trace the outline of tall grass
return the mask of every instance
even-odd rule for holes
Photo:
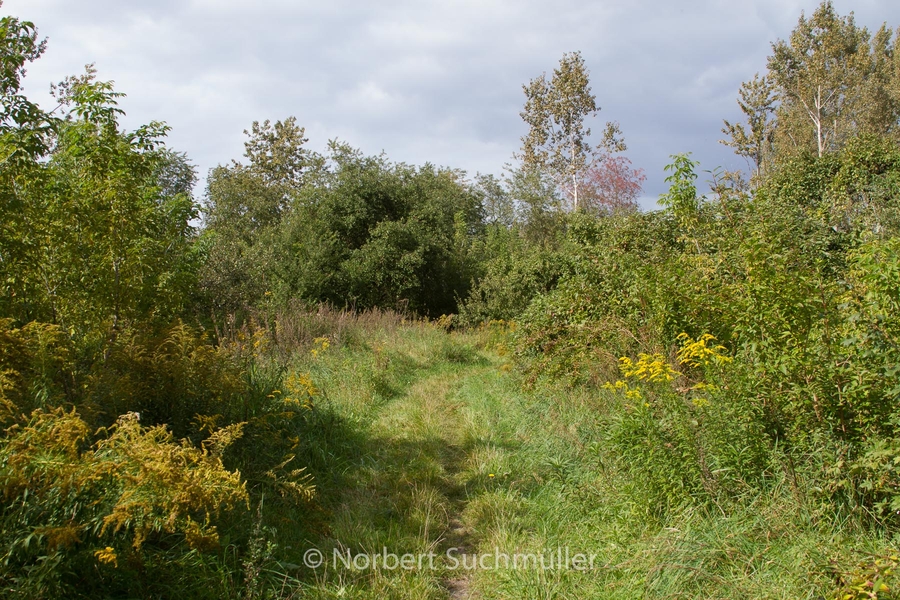
[[[336,345],[343,346],[363,342],[368,336],[376,331],[386,333],[393,332],[401,325],[410,320],[408,316],[392,310],[368,309],[362,311],[340,310],[325,304],[312,308],[298,302],[292,302],[275,313],[274,339],[278,348],[284,351],[304,351],[310,349],[316,338],[327,337]]]

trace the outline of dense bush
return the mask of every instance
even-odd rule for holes
[[[332,143],[328,157],[308,167],[306,179],[291,186],[269,183],[252,165],[214,168],[209,184],[206,239],[209,250],[203,281],[211,310],[220,316],[265,305],[268,298],[281,304],[298,297],[310,303],[327,302],[339,307],[400,309],[433,316],[456,312],[457,300],[465,296],[477,269],[472,247],[482,228],[481,200],[460,172],[426,165],[420,168],[391,163],[383,156],[368,157],[344,144]]]
[[[563,378],[571,382],[616,380],[616,359],[645,353],[681,370],[674,357],[679,337],[712,335],[733,359],[704,384],[702,395],[681,377],[626,392],[649,400],[619,411],[610,439],[642,482],[664,498],[718,497],[726,489],[731,497],[783,461],[814,483],[824,501],[872,510],[886,519],[897,505],[893,439],[897,422],[897,334],[893,316],[898,288],[896,243],[900,154],[893,143],[862,137],[837,154],[797,158],[787,163],[751,195],[732,191],[710,199],[696,196],[692,161],[680,156],[675,162],[665,212],[575,222],[568,231],[574,265],[553,290],[536,298],[519,318],[518,351],[531,378]]]

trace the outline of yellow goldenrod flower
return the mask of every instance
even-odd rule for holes
[[[677,338],[681,343],[681,347],[677,352],[677,358],[680,364],[684,364],[693,367],[707,366],[711,364],[720,365],[732,362],[733,358],[725,354],[726,350],[724,346],[710,344],[716,341],[715,337],[708,333],[701,335],[699,339],[695,340],[683,332]]]
[[[636,362],[627,357],[620,358],[620,367],[626,378],[634,378],[639,380],[655,382],[660,381],[671,381],[675,376],[680,374],[672,368],[661,354],[657,354],[649,355],[645,353],[640,353]]]
[[[117,567],[117,556],[115,550],[111,547],[107,547],[96,551],[95,550],[94,554],[98,561],[105,564],[111,564],[115,567]]]

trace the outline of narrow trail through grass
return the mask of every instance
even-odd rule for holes
[[[468,530],[462,519],[468,493],[465,469],[469,454],[465,438],[465,419],[472,416],[470,406],[454,395],[467,378],[483,379],[497,376],[492,366],[455,369],[449,372],[442,370],[416,383],[403,397],[396,400],[389,412],[376,422],[376,427],[385,433],[384,443],[398,445],[408,444],[417,449],[404,464],[413,467],[420,458],[432,466],[431,478],[413,484],[433,487],[421,489],[419,496],[429,507],[434,506],[436,513],[428,515],[422,531],[423,539],[441,557],[452,549],[466,555],[472,550]],[[440,581],[453,599],[469,598],[469,581],[467,575],[448,572],[440,575]],[[403,473],[406,478],[414,477],[415,473]]]
[[[320,364],[319,385],[330,391],[330,408],[354,433],[350,448],[344,448],[343,473],[335,489],[325,489],[327,512],[327,535],[313,543],[325,556],[325,564],[315,572],[316,583],[305,591],[313,597],[475,598],[468,571],[452,568],[446,553],[465,555],[474,551],[472,525],[465,519],[469,501],[489,488],[497,476],[490,469],[490,459],[503,447],[515,442],[491,427],[503,405],[501,359],[487,352],[476,352],[467,340],[457,341],[437,332],[422,346],[419,338],[402,336],[390,343],[375,342],[372,365],[364,365],[364,356],[335,357]],[[379,569],[365,564],[367,559],[383,553],[429,557],[412,569],[392,569],[381,555]],[[357,382],[347,377],[349,369],[359,375]],[[347,568],[346,561],[359,556],[357,564]]]

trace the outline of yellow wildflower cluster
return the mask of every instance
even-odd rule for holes
[[[626,378],[634,378],[643,381],[649,381],[653,382],[664,381],[670,381],[680,373],[674,371],[662,355],[658,354],[649,355],[645,353],[640,353],[636,362],[627,357],[620,358],[620,367]]]
[[[312,407],[312,399],[320,393],[314,384],[308,374],[290,374],[285,381],[285,387],[287,394],[285,397],[285,402],[299,404],[307,408]]]
[[[112,547],[107,546],[107,547],[95,551],[94,554],[98,561],[104,564],[111,564],[115,567],[117,567],[117,555],[115,551]]]
[[[330,340],[326,337],[318,337],[313,340],[313,347],[310,351],[313,357],[318,357],[320,353],[325,353],[330,346]]]
[[[677,359],[679,363],[693,367],[709,366],[711,364],[720,365],[732,362],[733,358],[725,354],[726,348],[720,345],[714,345],[716,338],[710,334],[704,334],[696,341],[685,333],[681,333],[677,338],[681,343],[681,347],[677,352]]]
[[[622,380],[620,380],[613,383],[608,382],[602,386],[606,389],[614,391],[621,391],[627,399],[636,400],[641,400],[642,398],[641,392],[639,388],[631,388],[627,382]]]
[[[732,362],[732,358],[725,353],[725,347],[715,344],[716,338],[710,334],[705,334],[695,340],[684,332],[676,338],[682,344],[675,355],[679,364],[694,368],[712,365],[720,365]],[[626,357],[620,358],[620,368],[626,379],[654,382],[671,381],[682,374],[671,366],[662,354],[652,354],[640,353],[636,361]],[[622,380],[613,383],[606,383],[604,388],[622,392],[627,399],[638,400],[642,398],[640,388],[631,388],[626,381]],[[715,386],[702,382],[698,382],[688,390],[694,392],[711,392],[716,390]],[[690,400],[698,408],[707,405],[709,400],[703,397],[695,397]]]

